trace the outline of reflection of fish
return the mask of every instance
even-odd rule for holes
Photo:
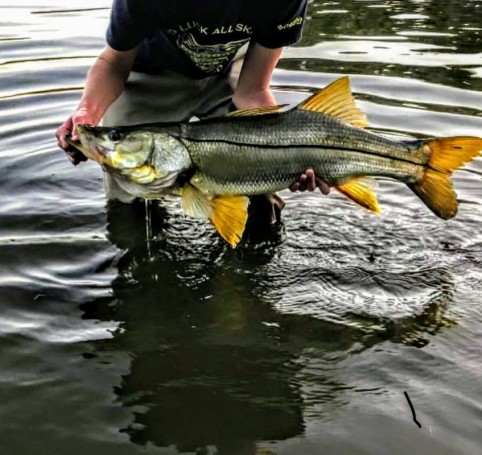
[[[394,141],[363,130],[367,123],[365,115],[358,110],[350,93],[348,77],[336,81],[291,110],[279,113],[279,107],[239,111],[226,117],[181,124],[160,124],[110,128],[79,126],[77,132],[87,155],[102,164],[105,170],[116,174],[121,185],[134,195],[149,198],[159,197],[163,190],[180,189],[184,211],[191,216],[210,219],[218,231],[232,246],[236,246],[243,232],[247,216],[247,195],[268,193],[287,188],[306,168],[311,168],[330,185],[354,201],[378,214],[379,207],[367,176],[382,176],[398,180],[408,185],[436,215],[444,219],[452,218],[457,212],[457,201],[450,179],[452,172],[478,155],[482,149],[482,138],[458,137],[420,141]]]

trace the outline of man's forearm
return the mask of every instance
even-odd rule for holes
[[[248,49],[239,78],[237,87],[233,96],[233,101],[237,108],[241,109],[244,108],[264,106],[277,104],[274,98],[270,91],[270,83],[272,74],[277,64],[283,48],[271,49],[265,48],[256,43],[252,42]]]
[[[116,52],[111,49],[106,49],[98,58],[88,73],[84,90],[81,100],[77,110],[86,110],[91,116],[95,123],[99,122],[111,104],[119,97],[122,92],[135,56],[136,51],[130,51],[123,53]]]

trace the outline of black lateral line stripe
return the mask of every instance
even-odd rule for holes
[[[279,145],[243,143],[221,139],[209,140],[201,139],[183,138],[183,140],[198,143],[207,143],[212,144],[217,143],[242,147],[252,147],[264,149],[286,149],[299,147],[304,148],[315,149],[340,150],[367,154],[372,156],[385,158],[417,165],[424,166],[424,164],[419,162],[409,160],[398,157],[392,157],[367,150],[340,146],[319,145],[301,144]]]

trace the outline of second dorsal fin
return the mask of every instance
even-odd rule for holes
[[[356,106],[354,97],[351,92],[349,78],[345,76],[333,82],[323,89],[308,98],[298,105],[297,109],[313,111],[332,116],[358,127],[368,127],[368,121],[366,115]]]
[[[261,107],[249,108],[237,110],[229,113],[228,116],[232,117],[237,116],[235,117],[246,116],[253,116],[262,115],[279,112],[282,108],[286,106],[286,104],[281,104],[283,105],[278,105]]]

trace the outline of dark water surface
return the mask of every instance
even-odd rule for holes
[[[379,196],[383,214],[375,217],[334,194],[283,194],[287,201],[282,228],[265,239],[253,239],[231,251],[205,223],[184,219],[176,199],[151,209],[151,232],[147,238],[144,205],[105,204],[100,167],[91,162],[72,167],[57,148],[54,133],[78,102],[86,70],[101,49],[110,1],[43,2],[2,0],[0,14],[0,454],[130,454],[474,454],[482,454],[482,159],[455,175],[455,185],[461,201],[458,218],[447,222],[437,219],[402,184],[379,182]],[[295,102],[344,73],[351,75],[354,92],[375,130],[393,136],[482,135],[482,1],[344,0],[310,3],[310,20],[301,46],[287,50],[274,79],[279,102]],[[404,391],[410,398],[422,428],[415,425]]]

